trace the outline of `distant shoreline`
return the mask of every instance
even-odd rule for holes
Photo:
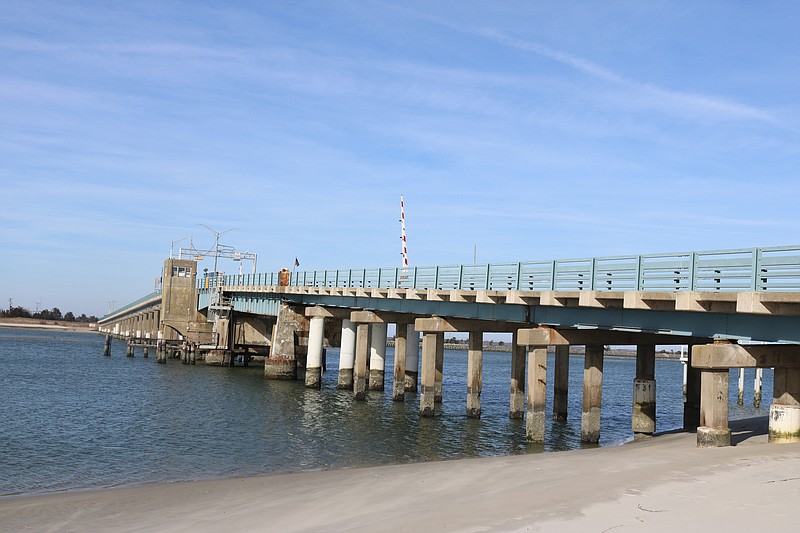
[[[27,318],[4,318],[0,320],[0,327],[49,330],[73,332],[97,332],[96,323],[89,323],[65,321],[48,320]]]

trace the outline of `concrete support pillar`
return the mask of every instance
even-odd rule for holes
[[[134,357],[134,346],[133,342],[129,340],[129,341],[127,345],[127,357]]]
[[[544,442],[546,420],[547,368],[547,347],[528,347],[527,374],[527,402],[526,425],[526,438],[529,442],[538,443]]]
[[[684,430],[689,431],[695,430],[700,424],[700,400],[701,378],[700,380],[701,371],[692,366],[692,351],[693,345],[689,345],[687,355],[688,359],[687,364],[687,369],[686,392],[684,406]]]
[[[654,435],[656,428],[656,391],[655,368],[655,345],[637,345],[636,375],[634,382],[632,420],[632,428],[635,438]]]
[[[435,385],[434,402],[438,404],[442,404],[443,392],[443,369],[444,347],[444,334],[442,334],[440,343],[437,337],[436,352],[436,359],[435,363],[436,367],[435,372]]]
[[[343,319],[342,324],[341,342],[337,388],[349,390],[353,390],[353,371],[355,359],[356,337],[356,324],[348,319]]]
[[[355,360],[353,374],[353,391],[355,400],[366,400],[367,376],[367,362],[369,347],[370,325],[365,323],[358,323],[356,331]]]
[[[553,420],[560,420],[562,421],[567,419],[568,403],[569,363],[569,345],[560,345],[555,347],[554,389],[553,408],[553,412],[552,416]]]
[[[305,387],[319,389],[321,385],[322,361],[324,337],[324,318],[320,316],[315,316],[310,318],[310,322],[305,380]]]
[[[190,351],[190,364],[195,365],[196,363],[198,347],[196,343],[190,343],[189,347]]]
[[[754,378],[754,407],[759,409],[762,398],[763,376],[763,368],[756,368]]]
[[[774,443],[800,442],[800,368],[780,368],[776,367],[774,371],[773,402],[770,408],[769,423],[769,442]]]
[[[185,341],[181,344],[180,351],[181,360],[182,364],[188,365],[190,361],[189,360],[190,355],[189,352],[189,343]],[[233,366],[233,357],[231,352],[230,366]]]
[[[423,336],[422,353],[421,383],[420,406],[420,415],[424,417],[433,417],[435,414],[435,400],[436,378],[437,370],[436,363],[439,344],[443,347],[444,341],[444,333],[430,333],[426,332]]]
[[[744,395],[744,381],[745,368],[738,368],[738,377],[737,400],[737,405],[743,405]]]
[[[111,354],[111,347],[112,339],[111,335],[107,335],[105,336],[104,345],[104,350],[103,355],[106,356],[110,356]]]
[[[728,405],[729,369],[702,369],[701,378],[700,425],[697,429],[697,447],[712,447],[729,446],[731,433],[728,424]]]
[[[482,390],[482,370],[483,348],[483,332],[469,332],[468,350],[468,367],[466,409],[466,416],[469,418],[480,418],[481,414],[481,407],[480,398]]]
[[[394,362],[393,385],[392,391],[394,401],[404,401],[405,397],[405,382],[406,364],[407,346],[406,344],[408,332],[407,323],[397,323],[396,328],[394,354]]]
[[[525,363],[527,350],[525,346],[519,346],[517,340],[517,332],[513,334],[511,353],[510,405],[509,416],[512,419],[521,419],[524,417],[525,395]]]
[[[602,394],[603,370],[603,358],[604,354],[602,345],[587,345],[585,349],[583,394],[581,428],[581,442],[588,443],[598,443],[600,437]]]
[[[274,341],[269,356],[265,362],[265,377],[268,379],[293,380],[297,379],[298,371],[298,355],[301,355],[298,344],[298,334],[306,327],[307,321],[306,317],[288,304],[282,304],[279,310],[274,335]],[[232,347],[232,342],[226,344],[228,351]]]
[[[406,347],[405,389],[406,392],[417,392],[418,388],[418,379],[420,340],[420,333],[415,330],[415,325],[412,323],[407,326]]]
[[[371,327],[369,371],[369,390],[383,391],[385,387],[385,359],[387,335],[387,323],[373,323]]]

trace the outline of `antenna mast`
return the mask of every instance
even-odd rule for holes
[[[400,214],[401,231],[402,249],[401,253],[402,259],[402,268],[408,268],[407,244],[406,233],[404,210],[404,203],[403,196],[401,193],[400,198],[400,205],[401,209]]]

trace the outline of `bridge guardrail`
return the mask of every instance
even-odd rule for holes
[[[448,265],[415,267],[321,270],[292,272],[289,285],[296,286],[359,288],[390,288],[484,290],[571,291],[698,291],[702,292],[767,291],[800,292],[800,246],[773,247],[659,254],[470,265]],[[273,286],[278,284],[278,272],[224,276],[226,286]]]

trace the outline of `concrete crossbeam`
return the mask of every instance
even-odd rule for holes
[[[462,319],[447,319],[439,317],[432,317],[430,318],[417,318],[415,321],[415,330],[421,332],[439,332],[443,333],[460,332],[480,331],[503,332],[514,332],[519,326],[502,322]]]
[[[320,306],[314,306],[306,308],[304,313],[306,317],[312,318],[314,317],[329,318],[346,319],[350,317],[353,310],[341,308],[332,308]]]
[[[800,345],[779,344],[765,345],[711,344],[693,346],[691,365],[696,368],[711,369],[744,368],[800,367]]]
[[[636,332],[594,329],[556,329],[548,327],[540,327],[536,328],[524,328],[519,330],[518,342],[522,345],[529,346],[548,346],[571,345],[602,344],[630,345],[645,344],[680,344],[698,342],[706,342],[706,339],[676,335],[660,334],[645,332]]]

